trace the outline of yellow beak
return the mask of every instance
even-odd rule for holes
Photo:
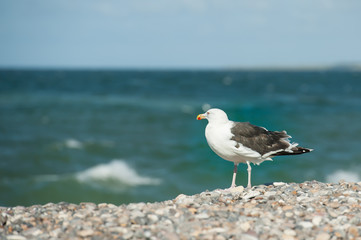
[[[197,116],[197,120],[201,120],[206,118],[204,114],[200,114]]]

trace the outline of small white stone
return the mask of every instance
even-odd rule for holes
[[[19,235],[10,235],[6,236],[6,239],[9,240],[26,240],[27,238],[23,236]]]
[[[49,235],[54,238],[58,238],[58,237],[62,231],[60,228],[56,228],[58,229],[54,229],[53,231],[49,232]]]
[[[348,191],[344,191],[343,194],[346,195],[351,195],[355,193],[355,192],[351,190],[346,190]],[[341,196],[339,197],[343,197],[345,196]]]
[[[313,216],[312,222],[315,226],[319,226],[322,220],[322,217],[320,216],[315,216],[314,218]]]
[[[73,216],[75,219],[76,217],[81,219],[85,218],[85,215],[78,212],[76,212]]]
[[[333,210],[328,209],[328,213],[331,217],[336,218],[339,216],[339,213]]]
[[[306,211],[311,213],[315,211],[316,210],[312,207],[310,207],[306,209]]]
[[[196,218],[201,219],[205,219],[209,218],[209,215],[206,213],[201,213],[197,215],[196,214]]]
[[[176,202],[180,200],[182,200],[188,197],[186,196],[188,195],[183,194],[179,194],[175,199]]]
[[[108,204],[106,203],[99,203],[98,206],[98,208],[106,208]]]
[[[78,232],[78,234],[79,236],[84,237],[88,237],[94,234],[94,230],[90,229],[85,229]]]
[[[316,240],[329,240],[330,239],[330,235],[327,233],[321,233],[316,236]]]
[[[282,238],[284,240],[295,240],[295,237],[293,236],[288,235],[284,234],[283,233]]]
[[[264,197],[265,195],[267,197],[276,195],[278,193],[275,191],[268,191],[264,193]]]
[[[25,234],[23,235],[28,235],[37,236],[43,233],[42,232],[41,230],[34,227],[32,228],[31,228],[23,232]]]
[[[347,216],[338,216],[337,219],[338,222],[342,224],[344,224],[348,222],[348,220]]]
[[[169,219],[165,219],[167,220],[164,220],[163,224],[166,225],[173,225],[173,222]]]
[[[226,238],[225,237],[221,235],[217,235],[215,238],[215,240],[226,240]]]
[[[276,186],[282,186],[286,184],[287,183],[281,182],[274,182],[273,185]]]
[[[17,215],[16,215],[12,217],[9,216],[9,222],[14,223],[22,219],[23,218],[21,214]]]
[[[165,209],[164,208],[160,208],[156,210],[155,209],[155,214],[160,215],[164,215],[165,213]]]
[[[231,188],[228,190],[232,193],[242,193],[244,191],[244,187],[243,186],[239,186],[237,187]]]
[[[146,217],[149,217],[147,218],[153,222],[157,222],[159,219],[157,215],[154,214],[150,214]]]
[[[194,203],[194,199],[190,196],[184,195],[185,194],[182,194],[178,195],[175,199],[175,203],[178,204],[190,205],[190,204]]]
[[[62,219],[60,218],[67,219],[69,217],[67,212],[61,211],[60,211],[58,215],[58,218]]]
[[[285,214],[286,217],[292,217],[293,215],[294,214],[290,211],[287,211]]]
[[[109,203],[108,206],[108,208],[116,208],[117,206],[113,204]]]
[[[122,237],[125,239],[129,239],[133,237],[133,232],[129,231],[130,232],[125,233]]]
[[[255,236],[248,234],[241,234],[239,239],[246,240],[257,240],[259,239]]]
[[[221,233],[226,232],[226,229],[219,227],[215,227],[217,228],[213,228],[207,231],[209,233]]]
[[[240,229],[241,227],[242,231],[247,232],[250,228],[251,227],[249,223],[250,222],[244,222],[240,224]]]
[[[149,238],[152,236],[151,232],[149,231],[145,231],[144,233],[144,237]]]
[[[311,222],[307,221],[302,221],[298,224],[304,228],[312,228],[313,224]]]
[[[105,213],[99,216],[103,219],[109,219],[113,218],[113,215],[109,213]],[[140,211],[136,211],[134,212],[138,212]]]
[[[261,194],[260,193],[259,191],[250,191],[244,195],[243,198],[246,199],[252,198],[257,196]]]
[[[136,210],[132,212],[131,213],[131,217],[134,218],[138,217],[143,218],[145,215],[143,212]],[[111,216],[104,217],[105,214],[104,213],[101,217],[103,218],[101,219],[113,217],[109,214]]]
[[[107,229],[111,232],[124,233],[126,233],[127,232],[125,228],[121,227],[112,227],[110,228]]]
[[[308,202],[309,198],[309,197],[304,196],[300,196],[295,199],[299,202]]]
[[[290,229],[286,229],[284,232],[284,234],[291,236],[296,236],[296,232],[294,230]]]

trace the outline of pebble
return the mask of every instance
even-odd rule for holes
[[[316,240],[329,240],[330,239],[330,235],[327,233],[320,233],[316,236]]]
[[[274,182],[273,185],[276,186],[276,187],[285,185],[287,183],[281,182]]]
[[[319,226],[322,220],[322,217],[320,216],[315,216],[314,218],[313,216],[312,222],[315,226]]]
[[[232,193],[242,193],[244,191],[244,187],[242,186],[238,186],[234,188],[231,188],[230,191]]]
[[[27,238],[23,236],[19,235],[9,235],[5,238],[8,240],[26,240]]]
[[[253,190],[250,191],[245,193],[245,196],[244,194],[243,199],[248,199],[253,198],[261,194],[260,193],[259,191],[251,191]]]
[[[247,232],[251,227],[252,226],[248,223],[250,222],[245,222],[241,224],[240,223],[240,227],[242,231]]]
[[[296,232],[294,230],[290,229],[286,229],[284,232],[285,235],[292,236],[296,236]]]
[[[285,214],[285,216],[289,218],[293,216],[293,213],[291,211],[287,211]]]
[[[85,229],[87,230],[82,230],[78,232],[78,235],[82,237],[86,237],[91,236],[95,233],[94,232],[92,229]]]
[[[209,218],[209,215],[206,213],[200,213],[202,214],[198,214],[197,213],[196,218],[201,219],[205,219]]]
[[[302,221],[298,223],[301,227],[306,228],[312,228],[313,224],[311,222],[307,221]]]
[[[175,199],[161,202],[149,203],[134,203],[118,206],[107,203],[83,203],[77,204],[61,202],[57,204],[49,203],[44,205],[5,207],[0,207],[0,239],[18,240],[29,239],[165,239],[214,239],[218,240],[233,239],[313,239],[320,240],[343,239],[359,239],[361,235],[361,183],[354,183],[342,182],[335,184],[310,181],[298,184],[292,183],[276,182],[268,186],[263,185],[255,186],[250,189],[241,187],[223,190],[206,191],[192,196],[183,194],[178,195]]]
[[[269,191],[265,192],[266,193],[263,195],[267,197],[276,195],[278,193],[275,191]]]

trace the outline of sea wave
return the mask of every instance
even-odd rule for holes
[[[83,147],[83,143],[75,139],[71,138],[66,140],[65,139],[64,145],[68,148],[78,149],[82,149]]]
[[[100,164],[94,166],[77,173],[75,176],[78,181],[83,182],[91,182],[95,181],[100,182],[110,182],[117,183],[125,185],[133,186],[142,185],[157,185],[161,183],[161,179],[143,176],[142,176],[133,168],[124,161],[119,159],[115,159],[108,163]]]
[[[161,179],[152,177],[144,176],[140,174],[124,160],[119,159],[115,159],[107,163],[99,164],[81,171],[73,173],[57,174],[50,174],[33,176],[31,179],[26,178],[12,179],[12,183],[15,181],[19,181],[24,184],[30,180],[36,181],[34,186],[42,186],[49,184],[60,184],[68,182],[76,182],[79,184],[84,185],[102,191],[114,192],[117,193],[126,191],[131,188],[146,185],[158,185],[162,183]],[[10,184],[10,180],[6,181],[6,179],[0,179],[0,183],[6,184]]]
[[[357,172],[342,170],[338,170],[326,176],[326,181],[332,183],[337,183],[341,180],[343,180],[347,182],[359,182],[361,181],[361,177],[360,176]]]
[[[67,138],[61,142],[54,144],[56,145],[58,149],[68,148],[69,149],[83,149],[89,147],[94,147],[94,146],[110,148],[114,147],[116,143],[112,141],[108,140],[102,140],[96,139],[98,140],[89,139],[80,141],[80,140],[73,138]]]

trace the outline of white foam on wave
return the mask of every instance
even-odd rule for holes
[[[212,106],[210,104],[206,103],[205,102],[202,106],[202,110],[205,112],[209,110],[209,108],[210,110]]]
[[[82,149],[83,147],[83,143],[75,139],[70,138],[70,139],[65,140],[64,144],[65,144],[66,147],[76,149]]]
[[[183,104],[181,107],[182,112],[188,114],[194,114],[195,112],[194,106],[193,108],[191,105],[189,105]]]
[[[343,180],[347,182],[360,182],[361,180],[360,175],[356,172],[349,171],[343,170],[338,170],[326,176],[326,181],[330,183],[337,183],[341,180]]]
[[[106,147],[111,148],[115,146],[115,142],[110,140],[95,140],[89,139],[84,141],[80,141],[76,139],[72,138],[68,138],[59,144],[56,145],[60,148],[67,147],[65,148],[78,149],[82,149],[85,147],[89,146],[98,145],[102,147]]]
[[[77,180],[82,182],[95,181],[101,181],[105,182],[108,181],[117,182],[121,184],[132,186],[143,185],[155,185],[160,184],[161,180],[160,179],[142,176],[137,173],[136,170],[131,167],[123,160],[116,159],[108,163],[101,164],[94,166],[83,171],[77,173],[76,176]]]

